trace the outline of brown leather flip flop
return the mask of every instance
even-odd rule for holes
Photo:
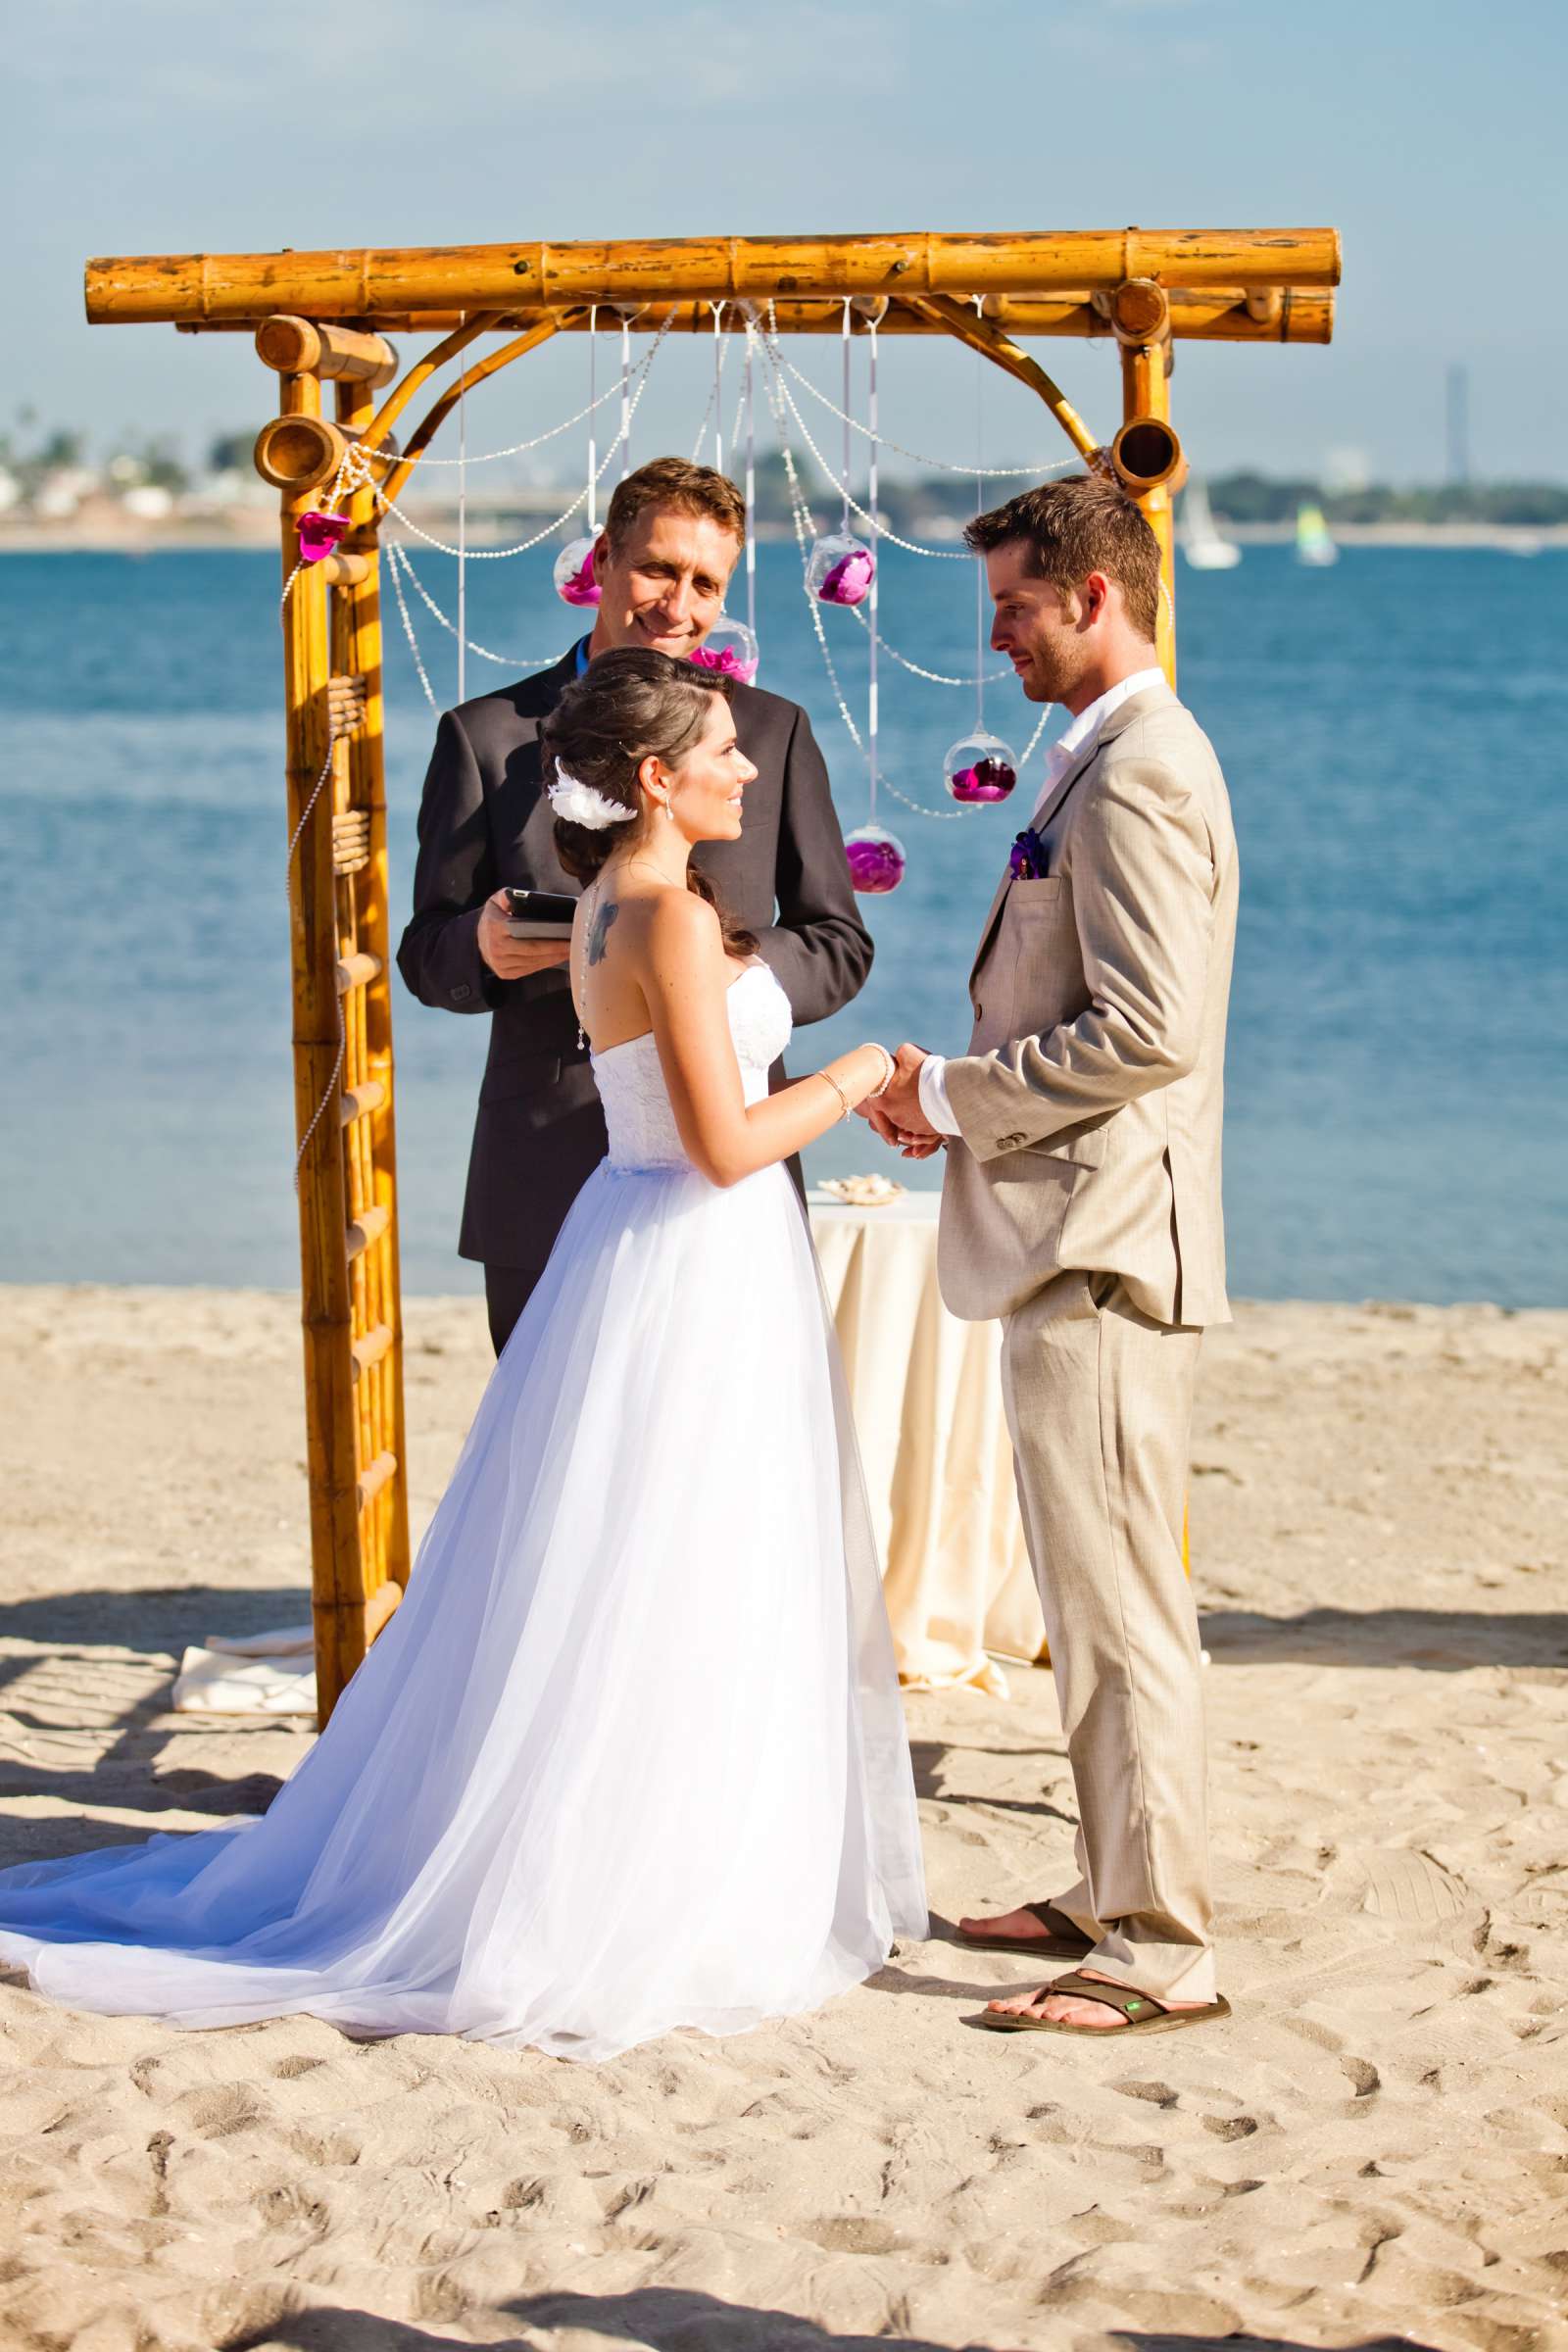
[[[966,1948],[1054,1959],[1075,1959],[1086,1957],[1094,1945],[1066,1917],[1048,1902],[1020,1905],[1051,1932],[1044,1937],[981,1936],[966,1935],[959,1927],[955,1940]]]
[[[1152,1996],[1072,1972],[1049,1983],[1044,1991],[1091,1999],[1122,2014],[1126,2022],[1122,2028],[1096,2028],[1024,2015],[986,2011],[963,2018],[962,2023],[983,2030],[1004,2033],[1035,2032],[1076,2035],[1102,2039],[1121,2039],[1127,2032],[1153,2034],[1230,2017],[1230,2003],[1222,1996],[1210,2003],[1180,2009],[1168,2009]]]

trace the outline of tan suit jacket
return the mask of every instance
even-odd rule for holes
[[[1036,825],[1047,850],[1045,878],[1003,881],[988,917],[969,984],[975,1021],[968,1055],[947,1062],[947,1094],[961,1134],[947,1146],[938,1269],[945,1301],[957,1316],[976,1320],[1011,1314],[1063,1269],[1119,1275],[1134,1304],[1163,1325],[1228,1321],[1221,1201],[1222,1067],[1240,874],[1227,792],[1212,746],[1171,690],[1160,684],[1140,691],[1111,713],[1084,759],[1061,779]]]

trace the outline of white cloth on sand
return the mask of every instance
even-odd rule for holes
[[[185,1647],[172,1691],[172,1711],[220,1714],[316,1715],[317,1705],[313,1627],[309,1623],[235,1638],[209,1633],[202,1644]]]

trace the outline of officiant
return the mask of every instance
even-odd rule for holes
[[[412,916],[397,953],[404,981],[421,1003],[461,1014],[492,1014],[459,1241],[459,1254],[483,1263],[490,1331],[498,1355],[529,1298],[576,1194],[607,1151],[606,1126],[569,991],[566,942],[517,940],[510,933],[507,887],[576,892],[555,857],[552,812],[542,787],[538,729],[567,684],[610,649],[636,645],[690,659],[717,619],[744,544],[745,506],[735,484],[711,468],[664,457],[628,473],[615,489],[592,559],[600,598],[594,629],[545,670],[444,713],[422,791]],[[739,745],[759,773],[747,792],[742,838],[704,846],[697,858],[735,919],[758,935],[761,954],[788,995],[796,1027],[829,1017],[858,996],[871,967],[872,942],[857,911],[824,761],[804,710],[782,697],[737,683],[732,702]]]

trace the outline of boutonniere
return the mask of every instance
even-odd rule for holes
[[[1009,855],[1009,874],[1012,879],[1040,879],[1046,875],[1047,855],[1040,836],[1034,828],[1026,828],[1014,838]]]

